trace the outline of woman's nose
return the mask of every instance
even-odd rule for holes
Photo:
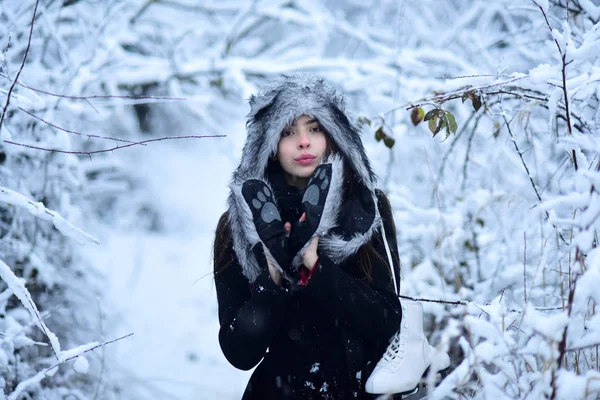
[[[301,149],[306,149],[306,148],[310,147],[310,140],[307,134],[305,133],[300,133],[300,134],[298,138],[298,147]]]

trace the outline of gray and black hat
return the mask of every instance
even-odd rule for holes
[[[358,251],[360,247],[367,243],[381,223],[375,191],[376,178],[362,143],[359,127],[349,119],[343,97],[330,85],[322,79],[309,74],[299,73],[279,77],[249,101],[251,109],[247,117],[247,137],[239,166],[234,172],[229,186],[231,190],[228,200],[229,222],[232,232],[234,249],[246,277],[253,282],[261,271],[251,249],[260,240],[253,223],[252,214],[241,194],[242,183],[248,179],[259,179],[267,182],[267,168],[270,158],[276,154],[281,133],[286,126],[292,125],[299,116],[306,115],[316,118],[327,133],[336,150],[334,154],[321,162],[333,165],[333,176],[322,219],[316,234],[320,235],[319,250],[335,262],[341,262]],[[372,221],[367,221],[367,228],[352,235],[342,235],[334,233],[334,229],[338,224],[343,200],[344,168],[351,168],[355,180],[352,185],[361,189],[372,202]],[[295,259],[296,266],[300,264],[298,255]]]

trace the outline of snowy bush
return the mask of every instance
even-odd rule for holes
[[[425,100],[408,99],[412,122],[407,117],[389,128],[401,134],[392,166],[403,172],[415,165],[423,165],[422,170],[391,179],[392,202],[395,206],[405,267],[403,293],[415,297],[460,302],[465,305],[428,303],[434,336],[451,352],[457,367],[434,392],[434,398],[597,398],[599,393],[597,296],[590,281],[598,282],[597,244],[598,204],[597,196],[600,77],[600,8],[586,1],[561,3],[500,1],[490,4],[481,2],[455,3],[435,8],[421,7],[423,14],[411,22],[417,26],[445,15],[453,24],[433,26],[446,34],[418,33],[430,38],[442,38],[443,49],[434,44],[429,51],[433,60],[439,59],[440,81],[423,83],[409,74],[407,79]],[[425,131],[442,138],[433,146],[425,143]],[[413,129],[422,119],[426,127]]]
[[[97,11],[107,11],[102,6],[75,2],[33,1],[5,1],[0,6],[0,35],[2,54],[0,65],[1,120],[0,125],[0,299],[0,390],[8,399],[45,398],[85,398],[91,394],[100,394],[102,376],[87,375],[86,360],[77,356],[97,346],[102,339],[102,302],[98,297],[101,277],[81,251],[82,246],[98,241],[78,227],[87,215],[103,211],[84,202],[88,186],[96,180],[94,168],[84,166],[86,158],[77,154],[102,148],[101,138],[95,138],[92,144],[88,135],[100,135],[104,130],[91,131],[92,124],[104,124],[119,114],[83,96],[111,94],[94,75],[94,63],[103,61],[96,53],[93,39],[102,39],[102,20],[94,20]],[[97,354],[90,359],[96,366],[94,375],[99,375],[101,361]],[[119,142],[111,139],[110,146]],[[103,178],[106,186],[111,180]],[[126,126],[122,122],[113,126]]]
[[[172,1],[40,1],[25,67],[20,69],[28,44],[35,1],[5,0],[0,6],[2,126],[0,132],[0,255],[3,280],[0,284],[1,386],[8,396],[23,382],[30,382],[21,396],[84,396],[96,391],[97,382],[83,374],[89,366],[80,360],[74,368],[62,368],[50,378],[30,380],[65,356],[61,350],[100,340],[98,308],[92,294],[101,282],[79,242],[94,240],[77,227],[90,220],[125,229],[165,230],[161,215],[169,212],[146,195],[145,180],[132,155],[126,162],[103,151],[165,136],[196,135],[227,135],[220,148],[237,156],[243,143],[246,100],[262,84],[280,74],[302,70],[319,74],[340,87],[365,130],[364,141],[394,208],[403,267],[402,293],[411,297],[445,301],[424,303],[431,342],[450,351],[454,369],[433,393],[439,398],[596,398],[600,394],[598,293],[594,288],[600,280],[597,229],[599,212],[600,40],[600,7],[590,0],[406,1],[237,1],[212,2]],[[57,340],[51,345],[46,333],[55,332]]]

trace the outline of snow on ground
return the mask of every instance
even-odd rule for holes
[[[125,391],[126,399],[240,399],[250,373],[237,370],[230,365],[222,355],[218,341],[218,324],[216,295],[212,274],[212,246],[216,224],[225,207],[227,185],[234,162],[230,157],[223,155],[222,144],[212,139],[177,143],[163,143],[116,154],[134,164],[147,179],[153,203],[159,205],[165,219],[166,233],[106,232],[100,245],[93,250],[99,267],[106,273],[108,280],[106,291],[108,307],[116,307],[116,312],[108,317],[105,329],[105,338],[114,338],[133,332],[134,336],[110,345],[108,366],[118,365],[118,373],[110,373],[110,379],[117,379]]]

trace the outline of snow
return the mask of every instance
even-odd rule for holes
[[[19,300],[28,311],[33,321],[49,340],[55,354],[60,353],[61,346],[55,334],[49,330],[42,318],[34,301],[33,300],[22,279],[18,278],[11,269],[11,268],[0,259],[0,277],[8,286],[11,291]]]
[[[131,379],[148,383],[148,388],[143,392],[139,387],[128,393],[133,398],[152,398],[150,393],[160,393],[179,399],[237,399],[243,392],[250,373],[237,370],[229,364],[222,354],[218,340],[217,303],[212,274],[212,244],[217,221],[224,209],[227,192],[227,183],[234,163],[214,150],[220,144],[214,140],[183,143],[166,144],[153,148],[140,149],[125,157],[135,158],[137,163],[144,166],[144,174],[149,177],[150,192],[155,203],[170,210],[166,217],[167,233],[108,232],[94,253],[100,267],[109,277],[106,288],[107,301],[117,306],[117,311],[106,325],[116,327],[106,336],[117,337],[133,331],[133,336],[110,346],[107,350],[110,360],[118,365],[121,372],[113,377],[119,382],[123,378],[123,387]],[[171,160],[167,163],[154,160]]]
[[[562,340],[563,332],[569,322],[568,315],[564,312],[551,316],[546,316],[531,308],[524,311],[527,317],[525,320],[528,326],[537,331],[544,337],[555,342]]]
[[[600,5],[597,4],[595,5],[592,0],[579,0],[579,4],[592,19],[597,20],[600,18]]]
[[[27,379],[22,380],[7,398],[9,400],[17,400],[22,392],[40,382],[45,378],[54,376],[58,370],[61,364],[75,355],[82,353],[98,345],[95,341],[69,350],[63,351],[58,354],[58,361],[49,368],[43,369],[33,376]],[[85,364],[79,366],[82,370],[85,368]]]
[[[67,221],[60,215],[56,212],[48,209],[40,202],[34,202],[22,194],[8,188],[0,187],[0,203],[2,203],[18,207],[24,208],[33,215],[44,220],[50,220],[58,230],[66,236],[72,238],[80,243],[93,242],[97,243],[98,240],[73,225]]]
[[[529,76],[532,82],[537,83],[543,83],[551,79],[556,79],[559,71],[554,67],[550,65],[546,64],[541,64],[529,71]]]
[[[89,370],[89,363],[87,359],[83,356],[78,356],[73,364],[73,369],[77,372],[81,374],[87,374]]]

